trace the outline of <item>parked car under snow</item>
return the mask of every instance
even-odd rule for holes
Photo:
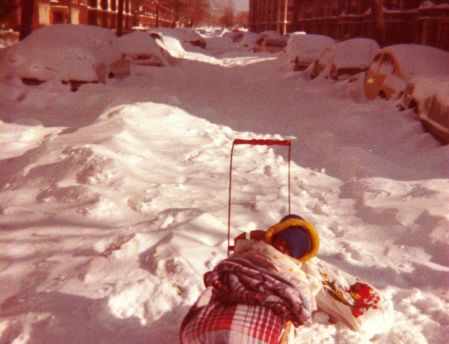
[[[317,60],[314,61],[313,66],[310,71],[310,77],[313,79],[323,73],[326,78],[330,78],[336,80],[347,78],[355,74],[366,71],[376,54],[381,49],[375,40],[364,38],[354,38],[340,42],[325,49]]]
[[[399,101],[399,106],[401,109],[412,108],[415,110],[425,129],[444,144],[449,144],[449,75],[440,75],[438,76],[417,77],[409,81],[405,90]]]
[[[167,36],[172,37],[179,40],[182,45],[186,48],[189,47],[185,45],[189,45],[206,49],[206,40],[199,34],[194,30],[190,28],[151,28],[150,31],[152,33],[156,33],[162,36]]]
[[[303,32],[295,32],[290,34],[287,42],[286,51],[288,62],[293,68],[296,71],[300,71],[304,70],[317,59],[318,59],[324,50],[334,45],[335,41],[331,38],[323,35],[311,34],[307,34]]]
[[[379,96],[389,99],[398,98],[403,93],[407,86],[407,82],[416,77],[420,76],[445,75],[449,75],[449,53],[434,47],[412,44],[401,44],[387,47],[380,50],[374,58],[365,75],[364,86],[364,90],[365,96],[369,99],[373,99]]]
[[[0,73],[2,78],[20,78],[25,85],[38,85],[47,81],[56,80],[66,84],[70,84],[72,90],[77,90],[82,83],[106,83],[109,78],[120,78],[129,75],[129,62],[125,61],[119,48],[115,34],[110,30],[94,26],[63,24],[57,24],[40,28],[20,42],[9,48],[4,59],[4,68]]]
[[[261,33],[260,33],[255,45],[253,47],[253,52],[268,52],[273,53],[282,51],[287,46],[288,36],[286,35],[282,35],[275,31],[266,31]]]
[[[162,48],[162,38],[157,36],[157,34],[153,34],[143,31],[137,31],[121,36],[118,40],[118,44],[121,51],[126,57],[129,60],[134,64],[161,67],[170,65],[171,57],[167,51]]]

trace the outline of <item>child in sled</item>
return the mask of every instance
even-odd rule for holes
[[[207,343],[238,344],[250,343],[271,344],[287,343],[291,327],[308,322],[315,307],[315,296],[321,287],[317,276],[307,274],[302,268],[304,262],[316,255],[319,245],[318,234],[312,225],[299,216],[289,215],[266,231],[258,230],[242,234],[235,239],[235,253],[220,263],[211,271],[204,274],[204,281],[207,288],[187,314],[181,326],[181,344]]]
[[[297,215],[288,215],[279,222],[266,230],[258,230],[242,234],[235,238],[234,254],[221,262],[212,270],[204,275],[205,290],[183,320],[180,334],[181,344],[285,344],[293,342],[294,338],[293,328],[310,322],[313,311],[319,308],[354,330],[361,330],[368,318],[385,323],[386,306],[381,304],[378,292],[367,284],[344,278],[321,262],[317,264],[309,260],[317,255],[319,247],[319,236],[313,225]]]

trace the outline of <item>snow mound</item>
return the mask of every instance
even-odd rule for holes
[[[172,140],[179,140],[179,148],[176,153],[200,164],[210,164],[207,155],[198,151],[193,156],[191,148],[185,145],[185,138],[189,136],[195,148],[198,143],[216,146],[229,139],[215,135],[214,126],[191,116],[176,108],[148,103],[115,108],[104,114],[93,124],[40,145],[35,149],[14,157],[3,162],[0,183],[4,193],[11,195],[22,194],[4,207],[4,213],[14,214],[22,208],[24,204],[39,204],[46,216],[51,214],[64,213],[75,218],[83,218],[94,221],[114,221],[128,212],[139,218],[151,216],[166,208],[180,207],[184,208],[183,198],[179,198],[179,202],[167,202],[165,196],[183,191],[186,179],[178,177],[185,168],[173,159],[164,159],[168,148],[173,155],[172,147],[166,144],[168,136]],[[153,174],[164,175],[168,185],[153,184]],[[146,148],[145,142],[160,142],[160,149],[156,150]],[[148,161],[153,161],[152,173],[148,174]],[[147,187],[141,189],[139,180],[146,180]],[[198,176],[208,177],[199,171]],[[91,133],[103,133],[91,137]],[[191,127],[203,128],[192,131]],[[7,216],[0,222],[9,221]],[[186,127],[186,123],[197,124]],[[200,191],[192,190],[192,194]],[[93,138],[86,141],[86,137]],[[149,132],[146,128],[152,128]],[[36,211],[36,217],[40,216]]]

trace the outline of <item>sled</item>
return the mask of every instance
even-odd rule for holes
[[[391,305],[376,288],[352,275],[339,270],[335,267],[316,258],[307,263],[306,270],[318,277],[322,287],[316,297],[318,308],[329,315],[335,320],[343,323],[353,331],[370,331],[374,334],[384,332],[391,323],[388,319],[391,314]],[[291,214],[291,140],[267,140],[253,139],[249,140],[235,139],[232,145],[230,158],[229,177],[229,182],[227,250],[228,256],[235,251],[235,244],[240,240],[250,239],[267,241],[267,236],[261,238],[260,231],[242,233],[234,238],[231,244],[231,216],[233,157],[235,145],[250,145],[283,146],[288,148],[288,204],[289,214]],[[308,232],[314,241],[314,250],[302,262],[314,257],[317,253],[319,245],[318,235],[313,227]],[[286,331],[287,337],[289,331],[293,330],[290,323]],[[272,232],[274,225],[266,231]],[[276,231],[283,228],[274,228]],[[306,223],[305,228],[310,224]]]
[[[243,145],[260,146],[258,145],[269,146],[278,146],[287,147],[288,151],[288,212],[291,213],[291,140],[263,139],[234,139],[232,145],[230,156],[229,175],[228,205],[227,248],[227,252],[228,258],[235,250],[235,244],[237,240],[252,239],[252,233],[242,233],[233,239],[233,244],[231,244],[231,215],[232,193],[232,182],[233,162],[233,158],[235,146]],[[290,342],[290,340],[294,333],[292,324],[288,321],[284,328],[284,333],[279,343],[282,344],[286,344]]]

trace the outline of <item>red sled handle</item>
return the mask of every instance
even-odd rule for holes
[[[233,155],[235,146],[238,145],[259,145],[272,146],[277,145],[284,146],[288,146],[288,207],[289,215],[291,212],[291,167],[290,169],[291,161],[291,140],[262,139],[235,139],[232,145],[230,157],[229,180],[229,187],[228,210],[228,234],[227,232],[228,243],[227,252],[229,257],[231,251],[234,251],[234,246],[230,244],[231,236],[231,229],[230,225],[231,221],[231,208],[232,186]]]

